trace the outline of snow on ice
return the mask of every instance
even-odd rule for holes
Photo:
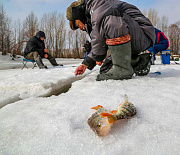
[[[78,155],[128,155],[160,155],[178,155],[180,151],[180,120],[179,122],[180,114],[180,65],[176,65],[173,61],[171,65],[162,65],[159,58],[151,68],[151,72],[160,71],[161,75],[152,74],[142,77],[133,76],[133,79],[120,81],[111,80],[98,82],[95,80],[99,70],[98,66],[92,71],[86,71],[85,75],[76,77],[74,75],[75,66],[78,66],[82,60],[69,59],[69,65],[68,60],[62,59],[57,59],[60,63],[67,62],[63,67],[51,67],[47,70],[40,70],[36,67],[34,70],[30,68],[21,70],[22,65],[21,60],[17,60],[16,69],[9,69],[8,63],[12,65],[11,59],[5,62],[4,56],[0,56],[0,67],[6,66],[6,70],[0,70],[0,129],[0,154],[4,155],[8,154],[17,155],[42,155],[71,155],[69,154]],[[111,110],[115,110],[120,103],[124,101],[124,94],[128,94],[129,101],[135,105],[138,113],[130,119],[126,120],[120,120],[115,122],[110,133],[107,137],[103,138],[98,137],[89,127],[86,120],[95,112],[91,107],[101,105]],[[67,87],[70,88],[67,92],[62,90]]]

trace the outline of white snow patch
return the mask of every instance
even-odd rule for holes
[[[47,70],[6,70],[0,71],[0,97],[5,96],[7,100],[9,97],[18,95],[23,99],[12,104],[9,104],[0,109],[0,154],[12,154],[25,155],[40,154],[47,155],[51,154],[56,155],[62,154],[63,155],[107,155],[111,154],[116,155],[122,154],[123,155],[146,155],[157,155],[161,154],[166,155],[178,155],[180,151],[180,120],[180,94],[180,65],[175,65],[172,61],[172,65],[161,65],[158,59],[156,65],[151,67],[151,72],[160,71],[161,75],[152,74],[142,77],[134,77],[129,80],[117,81],[111,80],[98,82],[95,80],[98,73],[98,67],[90,74],[83,79],[75,82],[67,93],[63,93],[57,96],[52,96],[47,98],[37,97],[43,94],[45,94],[62,81],[62,83],[74,77],[74,72],[75,68],[70,67],[62,68],[54,68]],[[122,120],[115,122],[110,133],[107,137],[103,138],[98,137],[88,126],[87,119],[95,112],[90,107],[101,105],[109,109],[114,110],[120,103],[124,101],[124,94],[127,94],[130,102],[134,104],[137,109],[137,114],[129,120]]]

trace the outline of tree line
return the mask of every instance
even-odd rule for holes
[[[45,32],[46,36],[45,42],[46,46],[46,47],[54,57],[61,58],[83,58],[84,56],[84,52],[82,49],[82,47],[88,38],[88,35],[84,32],[79,30],[75,31],[72,31],[69,27],[67,21],[64,16],[63,14],[55,12],[44,14],[43,15],[41,19],[38,19],[36,15],[32,12],[27,16],[25,20],[21,21],[20,20],[14,21],[12,21],[8,16],[7,18],[6,13],[2,6],[0,6],[0,51],[2,51],[2,54],[5,55],[8,53],[12,53],[13,56],[19,55],[23,55],[23,51],[25,47],[27,41],[36,34],[40,30]]]
[[[64,16],[64,14],[55,12],[43,14],[42,18],[40,19],[32,12],[22,21],[18,20],[14,21],[7,16],[3,6],[0,6],[0,51],[2,51],[2,54],[5,55],[8,53],[12,53],[13,56],[19,55],[23,55],[23,51],[25,47],[27,41],[36,34],[40,30],[45,32],[46,36],[46,41],[45,39],[46,47],[54,57],[59,58],[83,58],[84,54],[82,47],[86,40],[89,39],[87,33],[79,30],[73,31],[69,28],[67,21]],[[168,19],[165,15],[162,18],[158,17],[158,11],[154,9],[150,9],[148,10],[142,10],[143,14],[149,18],[155,27],[161,30],[168,38],[170,42],[170,49],[173,54],[180,54],[180,49],[179,45],[180,41],[180,21],[173,24],[168,25]]]

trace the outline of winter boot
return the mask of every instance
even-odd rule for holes
[[[111,69],[106,73],[100,74],[98,75],[96,80],[98,81],[112,79],[116,80],[131,79],[134,72],[133,73],[133,69],[131,65],[131,41],[128,42],[123,44],[111,46],[107,46],[109,47],[109,49],[112,59],[113,65]]]
[[[57,64],[56,60],[54,59],[56,58],[53,58],[49,59],[49,62],[54,66],[64,66],[61,64]]]
[[[47,66],[44,65],[40,56],[38,56],[36,60],[35,60],[37,64],[40,69],[48,69]]]

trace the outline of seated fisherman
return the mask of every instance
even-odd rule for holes
[[[35,36],[30,39],[27,43],[26,47],[24,51],[24,58],[31,60],[35,60],[37,64],[40,69],[47,69],[47,65],[46,67],[42,61],[42,58],[44,58],[48,59],[50,63],[54,66],[64,66],[61,64],[57,64],[56,60],[50,55],[51,54],[47,52],[50,50],[46,49],[45,48],[44,39],[46,38],[45,35],[46,34],[42,31],[38,31],[40,32],[37,32]]]

